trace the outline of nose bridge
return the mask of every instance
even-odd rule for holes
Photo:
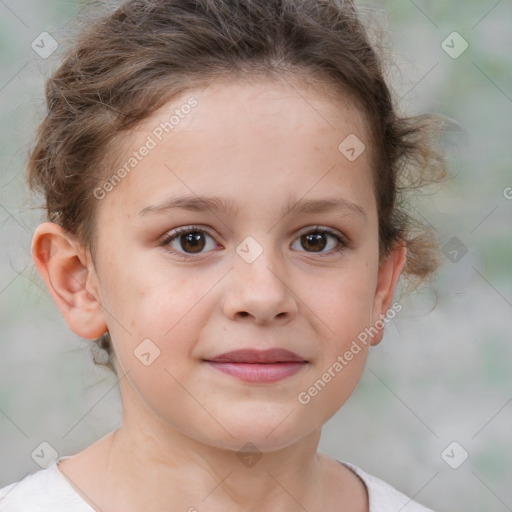
[[[229,293],[225,305],[227,314],[232,317],[238,315],[245,316],[250,315],[259,321],[270,321],[274,318],[290,317],[294,315],[297,309],[293,294],[286,282],[286,274],[279,252],[273,245],[273,236],[267,236],[257,235],[255,236],[248,236],[237,246],[234,262]]]
[[[261,281],[262,277],[265,281],[277,282],[281,288],[283,284],[285,270],[281,256],[281,252],[272,234],[262,232],[257,234],[248,236],[240,242],[236,248],[237,257],[235,267],[245,274],[247,279]]]

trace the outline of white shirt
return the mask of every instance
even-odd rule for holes
[[[56,460],[46,468],[35,472],[18,481],[0,489],[0,512],[96,512],[93,508],[78,494],[57,466],[60,461],[70,456],[64,456]],[[382,480],[366,473],[359,468],[347,462],[337,461],[346,466],[359,476],[367,487],[369,498],[369,512],[434,512],[413,501]]]

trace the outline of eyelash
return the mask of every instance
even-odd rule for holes
[[[169,247],[170,243],[181,235],[193,232],[198,232],[206,234],[213,239],[213,236],[207,231],[199,226],[190,225],[178,228],[167,234],[162,240],[159,245],[164,247],[165,249],[178,255],[185,260],[189,260],[198,259],[202,253],[196,253],[198,256],[177,251]],[[301,233],[298,238],[307,234],[316,233],[327,234],[335,238],[338,242],[338,246],[325,253],[317,253],[313,252],[309,254],[315,254],[320,257],[330,256],[334,253],[341,253],[352,246],[351,245],[348,240],[337,233],[329,229],[316,227],[316,228]]]

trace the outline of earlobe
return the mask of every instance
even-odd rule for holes
[[[384,332],[384,319],[392,304],[393,296],[400,276],[405,266],[407,249],[404,243],[396,246],[385,259],[381,261],[378,272],[377,285],[374,298],[373,306],[372,325],[378,328],[378,333],[372,338],[371,345],[377,345],[382,340]]]
[[[107,328],[99,296],[95,271],[84,250],[76,241],[71,239],[57,223],[45,222],[37,227],[32,240],[31,251],[34,262],[44,281],[53,299],[59,308],[71,330],[80,337],[88,339],[96,339],[106,332]]]

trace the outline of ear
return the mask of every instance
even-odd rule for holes
[[[385,259],[380,261],[378,273],[377,282],[372,311],[372,325],[379,331],[372,338],[371,345],[377,345],[382,340],[384,332],[384,326],[377,328],[384,321],[382,321],[391,306],[395,289],[399,278],[405,266],[407,249],[404,243],[396,246]]]
[[[64,317],[67,324],[74,333],[83,338],[90,339],[97,339],[107,331],[104,312],[101,304],[97,276],[91,259],[87,252],[74,240],[70,238],[58,224],[50,222],[45,222],[37,227],[32,240],[31,251],[34,262],[44,281],[51,295]]]

